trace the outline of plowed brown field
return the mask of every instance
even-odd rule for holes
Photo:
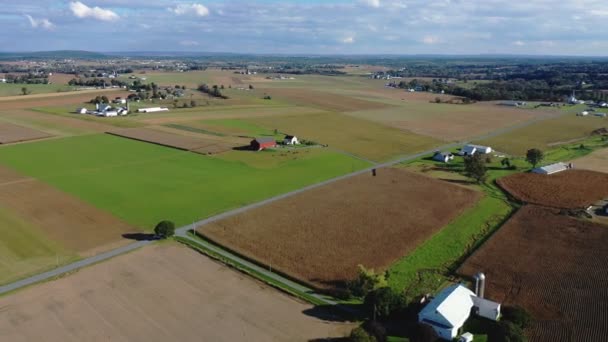
[[[457,273],[469,277],[481,270],[487,275],[486,292],[488,298],[509,305],[520,305],[529,311],[536,320],[528,331],[531,341],[603,341],[608,335],[608,268],[605,263],[608,258],[608,227],[556,214],[557,210],[535,206],[526,206],[517,213],[487,242],[460,267]]]
[[[302,193],[257,209],[203,227],[198,231],[212,240],[259,262],[322,289],[331,289],[354,277],[359,264],[380,270],[384,269],[430,237],[480,198],[480,193],[469,189],[398,169],[378,169],[378,175],[374,178],[371,173],[353,177]]]
[[[0,299],[0,340],[15,342],[38,341],[58,342],[75,341],[143,341],[156,342],[179,341],[210,341],[225,342],[248,341],[308,341],[314,339],[346,336],[354,324],[328,322],[314,316],[324,312],[297,301],[292,298],[175,243],[166,243],[147,247],[90,267],[58,280],[38,285]]]
[[[127,138],[156,144],[169,147],[200,153],[202,154],[223,152],[230,150],[233,146],[221,143],[216,140],[200,138],[186,135],[175,134],[147,128],[130,128],[126,129],[117,129],[106,132],[110,134]]]
[[[522,202],[541,205],[550,207],[571,209],[584,208],[589,205],[608,196],[608,174],[585,170],[570,170],[550,175],[545,175],[530,173],[518,173],[499,179],[497,182],[501,187]]]
[[[340,112],[360,110],[385,108],[391,106],[387,104],[359,99],[352,97],[307,89],[297,88],[293,89],[287,88],[274,88],[267,91],[273,98],[284,99],[297,104],[309,107],[320,108],[327,110]]]
[[[92,255],[131,242],[123,237],[123,234],[137,232],[138,230],[113,216],[83,202],[40,181],[22,176],[5,167],[0,167],[0,206],[7,208],[32,224],[40,228],[51,240],[56,241],[66,248],[78,252],[83,256]]]
[[[50,135],[46,133],[29,128],[21,126],[8,123],[0,123],[0,144],[3,144],[17,142],[40,139],[50,137]]]

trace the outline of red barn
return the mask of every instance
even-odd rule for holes
[[[271,137],[264,137],[260,138],[257,138],[251,141],[251,148],[254,150],[260,151],[267,148],[271,148],[276,147],[277,144],[275,139]]]

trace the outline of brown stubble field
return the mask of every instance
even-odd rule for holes
[[[597,201],[608,197],[608,174],[593,171],[573,169],[550,175],[545,175],[530,173],[517,173],[497,180],[498,185],[517,199],[522,202],[546,206],[555,208],[574,209],[585,208]]]
[[[598,150],[584,157],[577,159],[573,160],[572,162],[576,168],[590,170],[600,172],[608,173],[608,148],[603,148],[605,149]]]
[[[224,152],[230,150],[238,145],[232,145],[226,142],[221,142],[216,139],[212,139],[204,138],[201,134],[197,137],[192,135],[182,134],[176,134],[169,132],[147,128],[130,128],[126,129],[117,129],[106,132],[112,135],[160,145],[203,154]]]
[[[533,324],[527,331],[531,341],[602,341],[608,334],[608,286],[608,269],[605,264],[608,259],[608,230],[605,226],[556,214],[558,210],[529,205],[522,208],[496,233],[459,268],[458,274],[469,277],[482,270],[487,275],[486,292],[488,298],[509,305],[520,305],[530,312],[534,318]]]
[[[353,328],[353,324],[322,321],[314,316],[315,309],[254,280],[175,243],[164,243],[150,246],[79,271],[61,279],[24,290],[7,297],[0,298],[0,340],[16,342],[35,341],[194,341],[305,341],[318,338],[343,337]]]
[[[9,209],[38,228],[50,239],[57,242],[62,246],[77,253],[82,256],[88,256],[127,244],[133,241],[124,238],[123,234],[140,232],[137,228],[133,227],[109,214],[89,205],[78,199],[38,180],[23,176],[5,167],[0,167],[0,206]]]
[[[329,289],[338,287],[356,275],[359,264],[379,270],[385,269],[396,260],[407,254],[476,202],[481,197],[480,193],[469,189],[398,169],[378,169],[378,175],[364,174],[308,191],[271,204],[200,228],[198,232],[219,244],[318,288]]]
[[[12,143],[17,142],[33,140],[41,139],[46,138],[51,136],[49,134],[26,127],[21,126],[9,123],[0,123],[0,144]]]

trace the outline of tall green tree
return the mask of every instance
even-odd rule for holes
[[[526,154],[526,161],[530,163],[533,167],[536,167],[544,158],[544,154],[540,149],[534,148],[533,149],[529,149]]]
[[[465,171],[467,176],[475,180],[479,183],[482,183],[486,178],[487,169],[484,161],[481,154],[477,153],[472,155],[464,157]]]
[[[159,222],[154,229],[155,235],[161,238],[165,239],[174,235],[175,231],[175,226],[173,222],[171,221],[165,220],[160,222]]]

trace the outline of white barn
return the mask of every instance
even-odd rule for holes
[[[452,153],[448,152],[442,152],[436,151],[432,158],[433,160],[445,163],[448,163],[449,161],[454,159],[454,155]]]
[[[141,113],[147,113],[158,112],[169,111],[169,109],[165,107],[151,107],[147,108],[142,108],[138,109],[138,112]]]
[[[460,284],[454,284],[444,289],[423,308],[418,316],[418,321],[422,323],[430,325],[441,339],[450,341],[457,337],[461,331],[463,326],[470,316],[471,312],[475,312],[479,316],[493,320],[497,320],[500,314],[500,304],[479,297],[472,291],[466,287]]]
[[[548,175],[564,171],[569,169],[570,167],[569,165],[565,163],[560,162],[558,163],[547,165],[542,167],[534,168],[531,172],[535,173],[540,174]]]
[[[295,145],[299,144],[299,141],[297,137],[295,136],[290,135],[286,135],[283,141],[284,141],[284,144],[289,145]]]

